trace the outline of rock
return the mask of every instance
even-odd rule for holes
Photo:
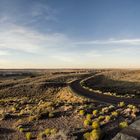
[[[130,136],[126,134],[120,133],[119,133],[111,140],[139,140],[137,138]]]
[[[138,120],[136,121],[130,125],[131,128],[135,130],[139,130],[140,132],[140,120]]]
[[[140,140],[140,119],[138,120],[133,123],[128,127],[124,129],[115,136],[112,140]]]

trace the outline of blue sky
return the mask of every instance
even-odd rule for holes
[[[140,15],[140,0],[0,0],[0,68],[140,68]]]

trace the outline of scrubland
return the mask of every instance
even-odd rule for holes
[[[7,71],[2,72],[0,80],[0,140],[29,140],[33,139],[42,140],[85,140],[97,140],[102,139],[107,140],[111,139],[120,131],[136,120],[139,115],[139,105],[127,104],[123,101],[117,104],[102,103],[98,101],[85,98],[82,97],[73,92],[69,86],[69,83],[77,79],[89,76],[96,75],[84,84],[89,88],[90,88],[104,92],[112,91],[122,95],[118,90],[113,90],[118,86],[120,88],[127,88],[127,94],[137,95],[139,90],[139,83],[140,77],[138,76],[140,72],[123,71],[99,70],[47,70],[32,70],[24,71],[16,71],[13,75],[10,71],[10,76],[6,75]],[[133,89],[138,91],[134,93]],[[131,98],[138,98],[135,96]],[[105,86],[108,89],[104,89]],[[132,89],[129,87],[134,87]],[[124,92],[124,96],[126,93]]]

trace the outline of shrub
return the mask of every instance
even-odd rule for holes
[[[55,135],[57,133],[57,129],[54,128],[50,130],[51,135]]]
[[[38,134],[37,139],[38,140],[46,140],[46,134],[43,132],[42,132]]]
[[[12,107],[11,111],[14,112],[16,112],[17,108],[16,107]]]
[[[79,113],[82,117],[85,113],[85,111],[84,110],[80,110]]]
[[[91,120],[85,120],[84,122],[84,126],[88,126],[91,125]]]
[[[123,129],[124,128],[128,127],[128,123],[125,121],[119,123],[119,128]]]
[[[20,133],[21,132],[24,132],[24,128],[19,128]]]
[[[118,116],[118,112],[115,111],[110,114],[114,117],[117,117]]]
[[[25,110],[23,108],[18,115],[21,116],[25,114]]]
[[[132,104],[128,104],[127,107],[131,109],[133,109],[134,106]]]
[[[107,108],[112,109],[116,108],[115,107],[114,105],[111,105]]]
[[[26,139],[29,140],[33,137],[32,136],[31,132],[28,132],[24,135],[26,135]]]
[[[24,123],[25,122],[21,119],[20,119],[14,123],[13,126],[15,128],[20,128],[20,125],[21,127]]]
[[[108,107],[106,107],[102,108],[102,112],[101,110],[102,114],[104,113],[108,113],[109,109]]]
[[[105,117],[103,116],[99,116],[98,119],[98,121],[100,121],[104,120]]]
[[[97,129],[101,126],[100,125],[98,121],[94,121],[93,123],[92,121],[92,125],[93,129]]]
[[[54,117],[54,113],[49,113],[48,116],[49,118],[53,118]]]
[[[98,110],[94,110],[93,113],[94,116],[97,116],[98,112]]]
[[[101,130],[99,128],[97,129],[92,130],[91,134],[91,138],[90,136],[91,140],[99,140],[101,136]]]
[[[29,116],[28,121],[31,122],[37,120],[37,116],[35,115],[33,116]]]
[[[19,131],[22,132],[29,132],[30,130],[29,125],[31,124],[27,123],[24,123],[20,124],[19,122],[19,126],[17,122],[17,125],[18,126],[15,125]]]
[[[45,131],[38,134],[40,135],[37,136],[38,140],[42,139],[41,140],[47,137],[47,136],[54,135],[58,132],[57,129],[53,128],[49,128],[45,129]]]
[[[89,132],[88,132],[83,135],[84,139],[85,140],[90,140],[90,136],[91,136]]]
[[[50,135],[51,134],[51,130],[52,129],[48,128],[43,132],[47,135]]]
[[[111,117],[107,115],[105,118],[106,122],[109,122],[111,119]]]
[[[125,103],[123,102],[121,102],[117,105],[120,107],[124,107],[125,105]]]
[[[132,112],[135,113],[139,112],[139,109],[138,108],[134,108],[133,107]]]
[[[86,117],[87,120],[91,120],[92,116],[91,114],[87,114]]]

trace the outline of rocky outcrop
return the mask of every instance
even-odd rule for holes
[[[115,136],[112,140],[140,140],[140,119],[138,120],[133,123],[128,127],[124,129]]]

